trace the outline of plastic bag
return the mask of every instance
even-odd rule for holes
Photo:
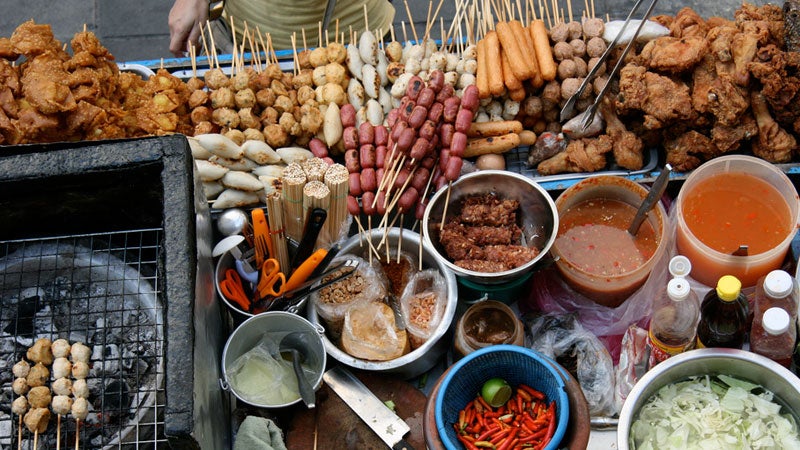
[[[523,317],[530,343],[530,347],[554,359],[572,374],[580,385],[588,403],[591,416],[611,416],[618,413],[614,402],[614,369],[611,356],[604,346],[595,335],[585,329],[577,319],[576,314],[564,314],[551,313],[542,315],[527,314]]]
[[[366,260],[350,255],[335,258],[332,264],[341,259],[352,259],[358,261],[359,265],[355,273],[312,294],[312,301],[320,317],[326,322],[327,328],[332,337],[336,338],[340,336],[345,315],[347,311],[351,306],[375,300],[383,300],[387,294],[387,280],[380,269],[372,266]],[[338,271],[329,274],[331,278],[337,275]]]
[[[622,349],[616,371],[615,400],[619,410],[635,384],[641,376],[645,373],[648,361],[647,342],[648,330],[633,325],[627,330],[622,340]]]
[[[393,311],[388,305],[379,301],[370,301],[360,303],[349,308],[345,314],[341,342],[343,350],[355,357],[368,360],[385,361],[395,359],[410,351],[410,345],[406,331],[397,328]]]
[[[417,265],[410,253],[402,251],[398,254],[396,250],[392,249],[386,257],[379,258],[378,262],[387,280],[390,292],[398,299],[401,297],[405,288],[408,284],[412,274],[417,272]]]
[[[400,300],[402,315],[405,320],[411,346],[414,350],[424,344],[437,328],[440,322],[446,307],[447,297],[446,281],[437,269],[429,269],[414,274],[406,285]]]
[[[238,357],[226,367],[226,371],[229,375],[230,386],[236,393],[250,402],[267,405],[275,405],[288,403],[296,400],[300,396],[297,380],[292,367],[292,363],[283,359],[279,355],[279,340],[287,333],[266,333],[254,347]],[[305,372],[311,371],[308,367],[302,366]]]

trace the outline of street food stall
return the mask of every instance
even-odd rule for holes
[[[396,448],[664,448],[731,438],[758,448],[789,448],[800,440],[796,355],[798,227],[800,223],[797,88],[800,84],[800,26],[794,1],[781,6],[742,4],[730,17],[702,17],[689,7],[668,15],[634,10],[626,21],[595,15],[594,6],[573,12],[571,4],[459,3],[449,29],[430,17],[423,36],[398,30],[382,41],[372,31],[294,36],[295,50],[274,51],[269,35],[246,29],[235,53],[220,55],[208,44],[188,58],[159,62],[117,62],[92,32],[83,30],[67,44],[55,40],[49,25],[28,21],[0,40],[0,374],[0,444],[5,448]],[[701,392],[733,421],[747,420],[753,427],[691,427],[679,421],[669,393],[691,396]],[[695,332],[710,321],[706,299],[716,296],[738,310],[740,348],[713,347]],[[667,297],[667,309],[697,302],[683,336],[668,336],[678,316],[655,315]],[[786,354],[766,356],[750,340],[778,338]],[[782,309],[787,325],[774,332],[766,310]],[[717,280],[734,277],[733,289]]]

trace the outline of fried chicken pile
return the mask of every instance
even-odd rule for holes
[[[55,38],[49,25],[37,24],[32,20],[19,25],[10,38],[0,38],[0,145],[13,145],[26,143],[108,139],[190,131],[186,104],[188,96],[184,83],[163,70],[146,82],[136,74],[121,73],[112,56],[92,32],[84,31],[76,33],[70,43],[72,55]]]

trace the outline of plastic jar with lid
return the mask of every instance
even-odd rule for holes
[[[484,347],[499,344],[505,344],[524,345],[524,327],[514,310],[504,303],[493,300],[484,300],[471,305],[464,313],[458,321],[456,327],[454,341],[455,348],[460,357]]]
[[[796,328],[788,312],[780,307],[771,307],[755,320],[751,331],[750,346],[751,351],[773,360],[786,367],[790,366],[795,345],[796,335]]]

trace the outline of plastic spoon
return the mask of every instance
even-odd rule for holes
[[[636,235],[648,212],[652,209],[663,194],[666,188],[669,178],[670,173],[672,168],[670,164],[665,164],[664,168],[661,171],[646,197],[640,206],[634,218],[627,231],[634,236]]]
[[[305,332],[291,332],[280,341],[279,348],[280,353],[286,352],[290,353],[292,357],[292,362],[295,375],[298,381],[298,386],[301,398],[309,409],[315,407],[315,393],[313,388],[306,377],[300,364],[307,359],[307,350],[311,345]]]

